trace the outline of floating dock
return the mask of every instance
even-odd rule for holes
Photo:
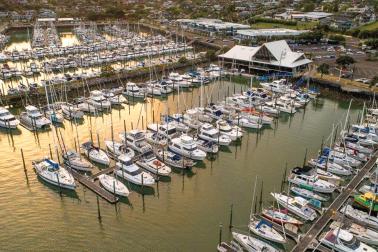
[[[74,178],[78,181],[85,186],[104,199],[113,204],[117,203],[119,199],[113,194],[104,189],[99,185],[98,185],[92,177],[89,177],[85,176],[71,168],[71,172]],[[102,174],[106,173],[107,171],[110,172],[110,170],[108,169],[113,169],[113,167],[111,167],[100,172]],[[96,175],[98,176],[101,174],[97,173]]]

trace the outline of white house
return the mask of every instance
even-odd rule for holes
[[[271,73],[276,72],[289,73],[294,75],[305,70],[312,61],[306,58],[305,53],[293,52],[285,40],[280,40],[278,41],[268,42],[256,47],[243,46],[237,45],[232,48],[227,52],[218,56],[223,65],[229,65],[233,68],[242,68],[250,72],[252,71],[257,72]]]

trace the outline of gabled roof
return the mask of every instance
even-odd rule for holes
[[[218,56],[221,58],[251,62],[258,62],[273,65],[291,68],[310,63],[312,60],[307,59],[303,53],[293,52],[290,48],[285,40],[278,40],[280,41],[267,42],[260,46],[256,47],[252,47],[236,45],[227,52]],[[266,48],[273,57],[270,61],[265,60],[261,60],[253,57],[263,48]]]

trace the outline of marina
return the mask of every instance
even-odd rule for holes
[[[4,190],[0,200],[8,206],[1,214],[14,216],[14,222],[5,223],[12,233],[25,232],[54,232],[70,240],[79,250],[94,249],[121,250],[128,246],[138,250],[195,250],[206,251],[215,250],[217,244],[236,247],[233,251],[240,251],[241,246],[248,251],[304,251],[308,249],[330,252],[330,239],[342,248],[344,239],[352,240],[355,236],[337,227],[329,230],[330,221],[343,218],[356,207],[347,204],[356,202],[368,209],[369,194],[354,196],[360,185],[365,184],[376,166],[378,137],[375,132],[375,104],[358,104],[321,97],[321,93],[308,82],[297,88],[297,80],[277,78],[257,82],[258,76],[246,75],[246,85],[233,82],[234,74],[216,64],[212,63],[178,71],[169,69],[161,74],[154,73],[154,64],[145,65],[134,61],[149,74],[149,80],[114,82],[109,88],[104,82],[97,85],[87,85],[85,76],[74,80],[82,86],[83,95],[66,95],[67,74],[61,82],[37,79],[42,98],[32,104],[27,92],[21,91],[22,86],[5,88],[19,72],[2,67],[16,74],[7,80],[3,70],[4,88],[10,95],[26,96],[22,106],[7,106],[1,111],[4,122],[0,131],[0,156],[4,161],[4,176],[0,177]],[[76,26],[73,30],[78,42],[88,45],[132,38],[147,52],[143,57],[161,56],[160,45],[166,43],[162,37],[152,37],[146,42],[127,28],[109,26],[104,28],[106,35],[99,33],[95,24]],[[58,48],[66,42],[58,41],[58,31],[53,26],[35,27],[31,48],[49,46],[45,37]],[[32,250],[48,250],[53,244],[39,242],[34,236],[25,236],[15,246],[16,251],[29,242]],[[172,42],[176,61],[192,49],[185,43]],[[43,71],[56,78],[55,69],[47,69],[45,60]],[[367,222],[375,229],[371,219],[362,216],[360,222]],[[20,210],[29,217],[26,223],[18,215]],[[94,239],[83,243],[83,239],[89,232]],[[68,224],[76,228],[71,232],[63,231]],[[149,43],[158,44],[157,49],[150,51]],[[112,64],[113,60],[104,58],[101,64]],[[80,71],[93,66],[79,64]],[[169,241],[163,242],[166,232],[170,232]],[[6,234],[0,242],[9,245]],[[45,58],[66,55],[58,52]],[[19,61],[12,55],[10,65]],[[222,224],[229,223],[229,228],[219,229]],[[120,239],[122,243],[112,243],[113,238]],[[29,51],[25,60],[35,56]],[[46,219],[40,217],[40,213],[48,215]],[[121,60],[135,60],[133,56]],[[125,69],[125,65],[120,64],[118,69]],[[29,77],[23,76],[22,80],[27,82]],[[47,225],[54,220],[56,225]]]

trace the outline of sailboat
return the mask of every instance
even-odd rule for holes
[[[256,235],[261,237],[267,240],[275,242],[280,244],[284,244],[286,243],[286,239],[279,233],[274,229],[272,224],[268,222],[263,219],[259,220],[258,219],[254,219],[250,221],[249,226],[248,226],[250,231]]]
[[[107,190],[112,193],[114,193],[117,195],[125,197],[128,197],[129,193],[130,193],[127,187],[120,181],[114,177],[106,174],[102,174],[98,176],[100,184]]]
[[[258,252],[262,251],[267,252],[278,252],[280,251],[269,244],[265,242],[251,236],[242,234],[237,232],[232,232],[232,236],[246,251],[251,252]]]
[[[81,147],[84,152],[85,155],[91,160],[97,163],[105,165],[109,165],[110,164],[110,160],[106,153],[102,150],[94,145],[92,141],[89,141],[82,144]]]

